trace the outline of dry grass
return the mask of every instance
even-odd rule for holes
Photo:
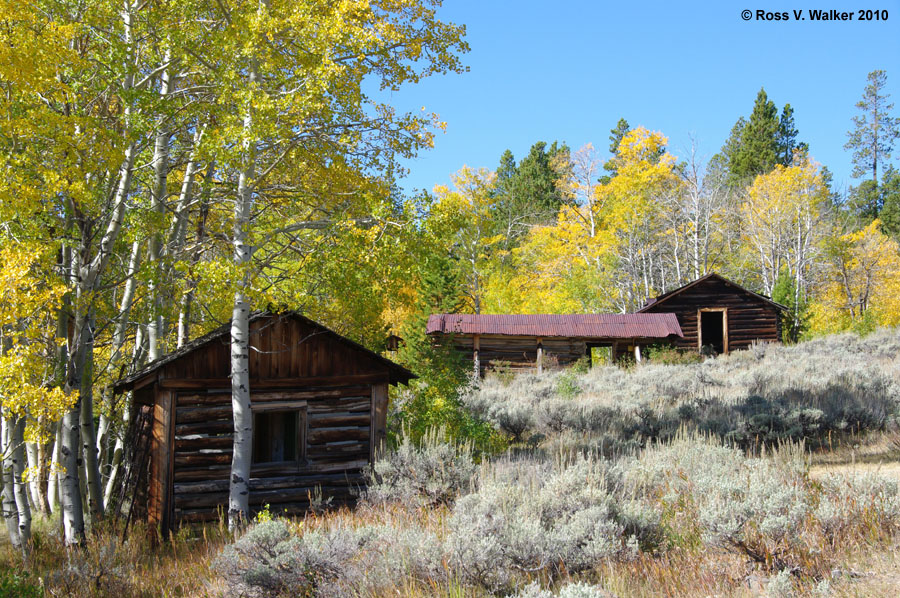
[[[24,562],[21,553],[12,549],[5,537],[0,548],[0,570],[29,572],[32,582],[43,589],[43,596],[74,598],[128,597],[155,598],[205,598],[221,595],[221,584],[210,569],[209,563],[226,543],[228,536],[219,525],[179,533],[169,542],[155,542],[147,530],[139,527],[131,532],[125,541],[112,528],[104,528],[92,534],[85,548],[65,549],[59,537],[56,520],[36,519],[32,548]]]
[[[828,451],[812,454],[810,473],[815,478],[831,473],[840,474],[873,473],[894,479],[900,484],[900,432],[889,432],[860,438],[855,442],[845,443]]]
[[[109,533],[99,534],[86,549],[69,553],[54,541],[35,546],[25,566],[45,589],[45,596],[128,598],[145,597],[213,598],[225,595],[223,587],[212,570],[211,564],[227,539],[220,526],[210,526],[191,533],[182,532],[173,541],[154,548],[134,536],[126,543],[111,540]],[[598,584],[619,598],[655,598],[661,596],[691,598],[747,598],[767,595],[765,589],[770,577],[740,553],[706,547],[698,550],[680,549],[657,555],[642,555],[632,561],[603,563],[576,579]],[[829,579],[830,595],[839,598],[873,598],[897,595],[900,590],[900,542],[884,547],[862,545],[852,547],[836,557],[835,578]],[[443,529],[448,512],[445,508],[410,511],[393,507],[382,507],[377,509],[341,510],[294,521],[298,530],[330,529],[339,526],[358,527],[381,524],[421,525],[434,529]],[[456,583],[430,583],[409,579],[392,587],[389,595],[399,597],[486,598],[490,595],[486,590]],[[0,547],[0,568],[22,570],[21,557],[6,546]],[[806,579],[797,586],[795,596],[814,596],[820,580]],[[541,576],[530,578],[550,587],[560,588],[573,579],[565,574],[554,581]],[[65,572],[73,567],[89,575],[66,578]],[[361,593],[361,598],[377,598],[388,593]],[[109,546],[116,546],[112,557]]]

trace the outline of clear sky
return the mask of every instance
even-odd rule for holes
[[[434,77],[392,95],[391,102],[403,109],[436,111],[447,124],[447,133],[437,133],[435,148],[406,164],[411,174],[400,184],[408,191],[450,182],[450,175],[463,166],[496,168],[502,151],[509,148],[519,161],[535,141],[565,141],[574,151],[589,141],[607,157],[609,131],[622,116],[634,127],[641,125],[668,135],[670,151],[683,160],[689,153],[691,135],[697,140],[700,155],[708,158],[718,151],[739,115],[749,116],[758,90],[763,86],[780,111],[785,102],[795,107],[795,123],[813,158],[833,170],[835,186],[852,185],[850,153],[842,149],[870,70],[886,70],[889,90],[900,114],[900,0],[762,2],[758,0],[723,0],[714,3],[680,2],[549,0],[496,1],[446,0],[439,13],[443,19],[465,24],[471,52],[464,57],[469,73]],[[858,13],[860,7],[888,11],[888,21],[809,21],[808,9],[836,9]],[[744,9],[790,13],[789,21],[744,21],[740,15]],[[802,10],[807,20],[793,21],[792,10]],[[892,159],[900,166],[900,146]]]

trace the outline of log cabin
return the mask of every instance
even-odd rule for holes
[[[652,299],[636,313],[643,314],[654,314],[669,313],[677,316],[683,337],[671,340],[676,347],[711,354],[729,353],[734,350],[747,348],[754,342],[779,342],[781,338],[781,328],[782,314],[789,309],[763,295],[751,291],[715,273],[710,273],[696,280]]]
[[[258,312],[251,316],[250,378],[253,427],[250,506],[254,512],[268,504],[273,513],[305,512],[314,496],[336,504],[352,502],[355,490],[364,482],[363,469],[372,462],[385,437],[389,385],[405,384],[415,376],[406,369],[299,314]],[[132,392],[132,414],[129,430],[129,462],[121,502],[130,502],[129,519],[145,519],[165,532],[185,523],[214,520],[226,513],[233,440],[230,369],[230,324],[226,324],[114,384],[114,393]]]
[[[672,314],[598,314],[530,315],[439,314],[429,316],[426,332],[438,343],[447,341],[467,358],[471,358],[474,370],[482,376],[488,368],[503,366],[511,369],[541,372],[548,367],[566,366],[580,359],[591,360],[591,349],[595,347],[608,347],[612,362],[632,352],[636,361],[641,361],[641,346],[678,339],[682,336],[677,317]]]

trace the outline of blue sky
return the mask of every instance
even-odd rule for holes
[[[402,109],[436,111],[447,124],[447,133],[437,133],[435,148],[406,164],[411,173],[400,184],[408,191],[450,182],[450,175],[463,166],[496,168],[502,151],[509,147],[520,160],[535,141],[561,140],[575,150],[589,142],[607,155],[609,131],[620,117],[668,135],[670,151],[682,159],[688,155],[691,135],[697,140],[700,155],[709,158],[719,149],[739,115],[748,116],[761,86],[780,109],[787,102],[794,107],[796,125],[813,158],[833,170],[836,186],[852,185],[850,153],[842,149],[870,70],[887,70],[888,88],[900,116],[900,0],[876,0],[817,3],[813,0],[759,4],[758,0],[725,0],[720,2],[544,1],[446,0],[439,13],[443,19],[465,24],[471,52],[464,57],[469,73],[434,77],[395,93],[389,100]],[[788,12],[813,8],[855,11],[861,6],[888,11],[887,22],[742,21],[743,9]],[[897,165],[900,147],[892,159]]]

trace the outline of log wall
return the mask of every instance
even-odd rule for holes
[[[701,309],[722,308],[727,309],[727,325],[728,351],[747,348],[755,341],[765,341],[776,342],[780,341],[780,325],[779,310],[771,304],[748,292],[717,278],[711,278],[698,284],[641,311],[649,313],[676,313],[684,338],[673,340],[676,347],[698,351],[698,314]]]
[[[249,497],[252,512],[268,504],[272,512],[302,513],[309,507],[310,497],[333,500],[330,504],[350,503],[363,482],[363,469],[371,462],[385,437],[389,384],[405,383],[414,376],[411,372],[300,315],[263,313],[251,317],[250,383],[252,408],[261,411],[300,410],[303,414],[298,431],[301,461],[252,464]],[[147,493],[136,512],[164,532],[184,523],[213,520],[226,513],[233,444],[229,334],[223,326],[118,383],[116,393],[132,389],[135,409],[146,411],[151,424]]]
[[[306,401],[307,431],[306,463],[295,465],[271,464],[253,464],[251,471],[250,509],[257,510],[268,504],[272,512],[303,513],[309,506],[309,498],[320,491],[323,498],[332,497],[332,504],[344,504],[354,500],[354,492],[363,482],[362,470],[370,461],[372,450],[372,407],[377,393],[371,384],[298,390],[277,390],[254,392],[251,396],[252,405],[269,405]],[[233,425],[230,393],[184,391],[177,393],[174,423],[173,482],[174,523],[214,520],[227,510],[229,478],[232,454],[232,435]]]

